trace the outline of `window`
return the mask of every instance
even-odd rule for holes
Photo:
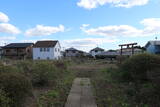
[[[47,61],[48,60],[51,58],[47,57]]]
[[[44,53],[46,50],[46,48],[44,48]]]
[[[44,51],[42,50],[44,49],[40,48],[40,52]]]
[[[39,59],[40,59],[40,57],[36,58]]]
[[[58,53],[60,51],[59,47],[58,49]]]
[[[50,50],[50,48],[47,48],[47,52],[51,51]]]
[[[40,52],[47,52],[45,51],[49,52],[50,50],[50,48],[40,48]]]
[[[55,52],[57,52],[57,48],[55,48]]]
[[[30,51],[28,48],[27,52],[29,53]]]
[[[7,48],[6,52],[10,52],[9,48],[8,50]]]

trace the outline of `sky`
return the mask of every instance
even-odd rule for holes
[[[118,49],[119,44],[136,42],[143,47],[149,40],[155,40],[155,36],[160,40],[160,0],[0,0],[0,45],[2,46],[9,43],[22,42],[34,42],[34,43],[38,40],[59,40],[61,44],[62,49],[73,47],[82,50],[87,51],[98,46],[106,50],[113,49]]]

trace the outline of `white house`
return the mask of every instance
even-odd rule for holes
[[[100,54],[105,51],[104,49],[97,47],[93,49],[90,51],[90,54],[94,57],[99,54]]]
[[[33,47],[33,59],[36,60],[47,60],[60,59],[61,57],[61,47],[59,42],[57,41],[37,41]]]

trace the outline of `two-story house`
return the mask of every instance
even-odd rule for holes
[[[145,46],[147,52],[153,54],[160,54],[160,41],[154,40],[156,41],[148,41],[146,45]]]
[[[91,50],[90,49],[90,54],[94,57],[99,54],[103,53],[105,50],[101,48],[97,47],[95,48]]]
[[[11,43],[3,47],[3,55],[5,58],[16,59],[25,59],[32,58],[32,49],[33,43]]]
[[[73,48],[69,48],[65,50],[65,55],[63,56],[68,57],[78,57],[85,56],[89,55],[89,54],[83,51]]]
[[[37,41],[33,47],[33,60],[47,60],[60,59],[61,57],[61,47],[59,41],[54,41],[48,40],[50,41]]]

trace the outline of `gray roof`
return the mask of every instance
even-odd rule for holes
[[[79,51],[77,49],[73,48],[70,48],[66,49],[66,51]]]
[[[104,51],[104,49],[97,47],[91,50],[92,51]]]
[[[157,41],[148,41],[146,45],[144,46],[147,47],[151,44],[152,45],[160,45],[160,41],[156,40]]]
[[[55,41],[50,40],[48,41],[37,41],[33,47],[55,47],[55,45],[59,42],[57,40]]]
[[[11,48],[25,48],[30,46],[34,44],[32,43],[11,43],[3,47],[4,49]]]

